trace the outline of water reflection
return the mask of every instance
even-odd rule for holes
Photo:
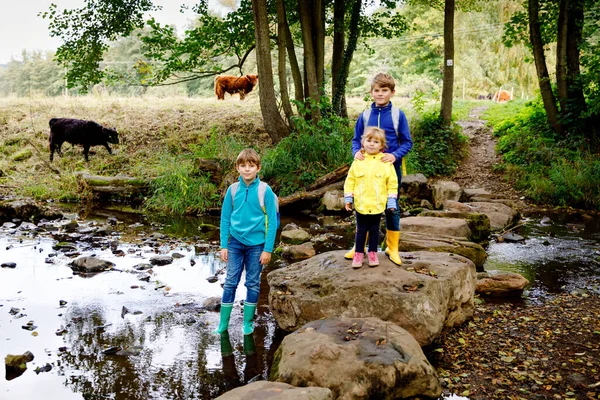
[[[154,220],[152,226],[139,224],[140,216],[119,215],[115,234],[100,242],[79,243],[77,247],[82,256],[94,255],[116,264],[115,271],[101,273],[90,277],[74,276],[68,264],[73,259],[65,253],[53,250],[54,240],[28,233],[0,230],[1,262],[17,262],[17,269],[0,269],[0,357],[30,351],[36,356],[23,375],[9,381],[5,377],[0,380],[0,398],[38,399],[41,395],[48,399],[211,399],[228,390],[255,380],[267,380],[275,351],[285,334],[277,328],[267,306],[268,287],[266,276],[276,263],[271,263],[263,273],[254,335],[242,335],[242,308],[238,301],[245,298],[245,286],[239,286],[228,334],[221,336],[211,335],[218,323],[218,314],[203,308],[204,300],[221,297],[224,274],[218,274],[225,267],[208,244],[198,253],[195,248],[200,240],[162,238],[166,231],[178,237],[206,236],[202,242],[217,240],[215,229],[199,233],[197,227],[208,220],[190,219],[175,223],[170,220]],[[511,270],[521,273],[533,282],[532,292],[536,295],[582,285],[584,279],[597,279],[600,274],[600,230],[597,221],[555,220],[552,225],[543,225],[537,217],[529,220],[519,233],[527,238],[524,244],[494,243],[490,245],[486,270]],[[314,226],[315,220],[295,221],[320,238],[315,245],[319,252],[344,248],[352,241],[353,226],[336,217]],[[147,264],[153,255],[173,255],[174,251],[182,255],[167,266],[152,266],[151,272],[136,271],[136,265]],[[20,327],[34,320],[37,337]],[[52,371],[35,374],[34,369],[47,363],[53,366]],[[8,313],[12,307],[20,309],[16,315]],[[145,273],[151,275],[147,281],[140,280]],[[208,278],[215,276],[217,281],[209,284]],[[133,225],[127,232],[122,228]],[[292,220],[283,218],[284,224]]]
[[[491,270],[517,272],[526,277],[532,284],[532,289],[541,295],[545,292],[553,293],[580,288],[589,288],[597,284],[600,273],[600,223],[597,219],[573,220],[564,215],[555,215],[553,223],[545,224],[539,215],[526,220],[524,226],[520,228],[519,233],[527,239],[522,243],[491,243],[488,249],[488,258],[484,266],[485,270]]]
[[[30,350],[36,356],[23,375],[9,382],[4,375],[0,381],[0,398],[38,399],[41,393],[47,399],[212,399],[228,389],[228,373],[232,371],[223,362],[220,338],[210,333],[218,323],[218,314],[204,309],[202,305],[207,298],[221,296],[223,275],[218,275],[218,281],[210,284],[207,279],[223,268],[221,261],[212,254],[196,254],[192,243],[161,243],[157,246],[144,245],[141,238],[139,243],[118,243],[123,256],[116,256],[109,247],[80,246],[81,256],[93,255],[116,264],[116,270],[87,277],[74,276],[67,264],[73,259],[62,253],[49,257],[56,242],[48,238],[17,237],[0,232],[0,248],[10,250],[2,252],[2,261],[17,262],[17,269],[0,269],[0,355],[17,354]],[[255,334],[250,342],[242,336],[242,309],[238,302],[245,297],[245,286],[238,291],[230,328],[234,365],[241,377],[240,384],[252,379],[265,379],[268,374],[267,354],[277,347],[274,321],[266,306],[266,291],[260,299]],[[147,282],[140,281],[135,266],[147,262],[156,253],[171,254],[175,250],[184,257],[175,259],[171,265],[152,267],[152,278]],[[35,321],[37,337],[20,328],[29,320]],[[47,363],[54,367],[50,372],[35,374],[34,369]],[[12,306],[18,308],[22,317],[18,319],[8,312]],[[52,265],[45,262],[46,258],[53,259]],[[68,302],[61,306],[61,300]]]

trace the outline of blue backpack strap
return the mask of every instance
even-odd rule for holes
[[[391,111],[392,116],[393,124],[396,135],[396,137],[398,137],[398,133],[400,114],[400,109],[399,109],[393,105]],[[363,121],[363,135],[366,130],[368,126],[367,125],[370,117],[371,111],[370,107],[368,108],[363,111],[362,115]]]
[[[371,108],[369,107],[362,112],[363,124],[363,136],[366,131],[371,112]]]
[[[239,187],[239,181],[234,183],[233,183],[230,188],[230,190],[232,201],[232,209],[234,206],[234,201],[235,195]]]
[[[265,200],[265,196],[267,185],[265,182],[260,181],[259,183],[258,190],[258,196],[259,204],[265,214],[266,214]]]
[[[399,109],[396,107],[392,106],[392,109],[391,109],[393,124],[397,139],[399,135],[398,133],[399,125],[400,113],[400,109]]]

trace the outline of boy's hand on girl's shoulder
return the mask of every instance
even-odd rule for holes
[[[221,260],[225,262],[228,261],[228,249],[221,249],[220,254],[220,256]]]
[[[261,265],[265,265],[269,263],[271,259],[271,253],[264,251],[261,254],[260,259],[260,263]]]
[[[364,160],[365,158],[364,153],[361,151],[357,151],[354,156],[354,159],[357,160]]]
[[[396,161],[396,157],[393,154],[389,153],[384,153],[383,157],[381,159],[382,162],[389,162],[393,163]]]
[[[348,212],[352,211],[352,203],[345,203],[345,207],[346,211],[350,211]]]

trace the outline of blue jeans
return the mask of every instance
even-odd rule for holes
[[[247,291],[246,302],[253,303],[257,303],[260,289],[260,277],[262,269],[260,262],[260,256],[264,248],[264,244],[252,246],[247,246],[230,236],[228,247],[228,253],[227,272],[222,299],[222,303],[233,303],[235,299],[235,295],[237,287],[241,279],[242,272],[246,269],[246,275],[245,284]]]
[[[398,202],[396,200],[396,207],[395,211],[391,211],[387,209],[385,210],[385,214],[386,230],[395,231],[400,231],[400,211],[398,206]],[[398,198],[399,198],[402,179],[401,165],[401,161],[394,164],[394,169],[395,169],[398,181]]]

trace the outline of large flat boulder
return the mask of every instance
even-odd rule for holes
[[[320,387],[297,387],[284,383],[279,382],[257,381],[241,387],[236,388],[216,398],[215,400],[307,400],[329,400],[333,399],[332,392],[328,389]]]
[[[426,217],[453,218],[457,218],[466,220],[471,233],[468,239],[477,243],[487,242],[490,234],[490,220],[486,214],[465,212],[437,211],[439,210],[427,210],[420,213],[419,216]]]
[[[490,221],[490,227],[492,231],[500,231],[517,223],[520,217],[519,212],[512,208],[504,204],[500,203],[480,202],[461,203],[454,201],[448,200],[444,202],[443,210],[454,212],[464,212],[479,213],[487,215]]]
[[[468,241],[462,238],[435,236],[420,233],[410,232],[402,232],[399,244],[399,249],[401,253],[419,251],[433,251],[437,252],[458,254],[469,259],[474,263],[478,270],[482,270],[485,262],[487,258],[487,254],[484,248],[479,244]]]
[[[444,327],[457,326],[473,316],[474,305],[473,299],[476,281],[476,268],[472,261],[456,254],[423,251],[401,254],[404,264],[399,268],[384,256],[380,256],[381,266],[374,268],[364,267],[357,270],[352,269],[349,261],[344,259],[344,251],[333,251],[320,254],[314,257],[271,272],[267,276],[270,288],[269,295],[270,309],[281,328],[288,331],[296,330],[306,323],[323,318],[358,318],[375,317],[392,322],[410,332],[421,346],[429,344],[440,335]]]
[[[406,232],[411,232],[426,233],[435,236],[448,236],[465,238],[466,239],[471,237],[472,233],[466,220],[461,218],[445,218],[414,216],[416,217],[407,217],[401,219],[401,231]]]
[[[441,394],[440,382],[435,370],[427,360],[416,340],[405,330],[392,323],[375,318],[348,318],[319,320],[308,323],[295,332],[285,337],[275,355],[270,379],[291,384],[295,386],[312,386],[325,387],[331,390],[336,399],[391,399],[424,396],[437,399]]]

